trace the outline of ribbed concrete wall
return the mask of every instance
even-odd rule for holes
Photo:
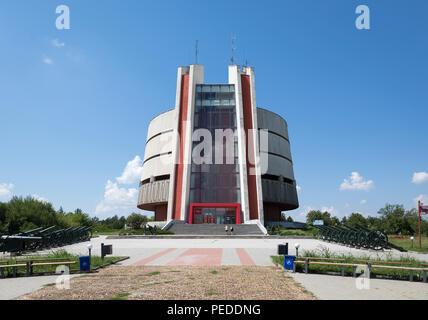
[[[264,174],[269,175],[271,179],[262,179],[263,200],[266,204],[266,208],[277,209],[278,215],[283,210],[290,210],[298,207],[298,199],[295,180],[289,139],[287,122],[280,116],[270,111],[264,109],[258,108],[257,112],[258,118],[258,125],[259,129],[264,129],[269,131],[268,136],[268,152],[261,156],[261,161],[267,161],[267,170]],[[293,181],[293,184],[286,181],[281,181],[280,177]],[[277,176],[279,180],[272,180],[273,176]],[[261,166],[265,167],[266,163]]]
[[[144,157],[142,181],[148,179],[152,176],[156,178],[158,176],[169,175],[171,172],[173,163],[172,154],[172,150],[173,146],[172,142],[173,134],[173,127],[175,110],[170,110],[155,117],[149,124],[147,140]]]
[[[175,111],[174,109],[165,112],[157,116],[151,121],[149,125],[148,132],[147,140],[148,140],[152,137],[160,133],[165,131],[172,130],[174,126],[174,115]]]
[[[290,145],[289,141],[280,136],[277,135],[270,132],[269,131],[268,138],[269,148],[269,152],[272,153],[279,155],[291,160],[292,158],[290,150]]]
[[[273,203],[278,203],[281,210],[287,210],[294,209],[298,206],[298,202],[297,193],[295,185],[292,185],[285,182],[262,179],[263,194],[263,198],[264,202]]]
[[[153,137],[146,144],[145,152],[144,157],[144,161],[158,155],[166,153],[172,152],[172,146],[173,132],[169,131]]]
[[[166,203],[168,200],[169,190],[169,186],[170,180],[163,180],[161,181],[157,181],[145,184],[140,187],[138,200],[138,204],[142,209],[149,210],[154,210],[156,205],[162,203]]]
[[[265,129],[269,129],[269,131],[271,131],[283,136],[287,139],[289,139],[288,134],[288,129],[287,122],[281,117],[275,113],[261,108],[257,108],[258,126],[260,128]]]
[[[269,130],[268,137],[268,156],[266,157],[261,157],[261,161],[265,161],[266,158],[268,162],[266,174],[272,175],[281,176],[294,181],[294,173],[290,148],[290,144],[288,134],[288,129],[286,121],[278,115],[270,111],[264,109],[258,108],[257,112],[258,116],[258,125],[259,129]]]

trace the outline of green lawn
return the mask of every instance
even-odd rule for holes
[[[69,261],[73,261],[76,263],[68,266],[70,271],[76,271],[80,270],[79,257],[78,255],[73,255],[69,253],[64,250],[59,250],[47,255],[34,255],[22,257],[17,257],[6,260],[0,261],[0,265],[25,264],[25,261],[36,260],[42,260],[40,261],[35,261],[32,263],[43,263]],[[114,263],[124,258],[122,257],[105,257],[103,261],[100,256],[91,256],[91,267],[94,268],[107,264]],[[33,269],[33,273],[54,273],[58,266],[34,266]],[[22,267],[17,269],[19,275],[26,275],[26,267]],[[57,259],[59,258],[65,258],[66,260],[49,261],[49,259]],[[12,270],[7,269],[9,270],[5,272],[6,276],[12,274]],[[44,262],[43,259],[47,259]]]
[[[133,235],[144,235],[144,229],[130,230],[120,229],[122,230],[116,230],[100,231],[96,231],[93,233],[93,237],[95,237],[103,235],[122,235],[126,234]],[[160,235],[168,235],[175,234],[172,232],[163,230],[158,228],[157,230],[157,234]],[[146,229],[146,235],[151,235],[151,234],[148,229],[147,231]]]
[[[388,236],[390,242],[395,245],[399,246],[409,251],[423,252],[426,253],[428,252],[428,237],[422,236],[422,247],[420,250],[419,245],[419,238],[418,236],[414,236],[414,243],[412,248],[412,242],[409,237],[408,239],[392,239],[393,236]]]
[[[399,260],[395,260],[388,258],[377,257],[374,259],[368,256],[364,257],[357,257],[350,255],[338,255],[333,253],[327,248],[320,249],[322,250],[304,251],[301,255],[301,257],[323,258],[328,260],[316,260],[320,262],[342,263],[357,264],[368,264],[364,261],[370,261],[372,265],[382,265],[408,267],[423,268],[428,268],[428,266],[424,266],[423,264],[428,264],[428,261],[425,262],[414,259],[407,256],[402,256]],[[404,270],[384,269],[377,269],[375,268],[370,271],[374,275],[378,275],[392,277],[396,279],[401,279],[405,280],[409,279],[409,271]],[[311,265],[309,267],[309,273],[330,273],[332,272],[340,274],[343,267],[339,266]],[[270,256],[274,264],[282,266],[284,265],[284,256]],[[345,275],[349,276],[353,275],[353,267],[345,267]],[[296,272],[304,272],[304,264],[299,264],[296,265]],[[414,279],[422,279],[423,272],[414,272]],[[299,261],[303,261],[303,258],[298,258]]]
[[[108,231],[94,231],[92,235],[94,237],[105,235],[120,235],[118,234],[122,231],[120,230],[110,230]]]
[[[277,228],[273,231],[269,228],[267,228],[269,234],[271,235],[290,236],[307,236],[316,237],[318,232],[317,229],[313,228],[308,228],[307,230],[295,229],[290,229],[280,228],[279,233]]]

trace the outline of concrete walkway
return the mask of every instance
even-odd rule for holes
[[[276,254],[278,244],[289,243],[289,254],[296,254],[294,246],[298,242],[300,245],[299,254],[301,255],[307,250],[327,250],[332,253],[339,254],[350,254],[361,257],[377,259],[387,257],[397,259],[401,257],[412,257],[419,260],[428,261],[428,254],[421,254],[413,252],[403,253],[396,250],[387,250],[383,252],[351,248],[337,244],[325,242],[315,239],[235,239],[158,239],[154,238],[142,239],[109,239],[105,236],[100,236],[88,242],[79,243],[60,248],[74,254],[88,255],[87,246],[90,242],[93,246],[92,254],[96,255],[100,255],[100,251],[101,243],[113,245],[113,254],[117,256],[128,256],[131,258],[124,264],[132,264],[147,257],[152,254],[156,254],[161,249],[169,249],[173,248],[180,249],[202,248],[213,249],[219,248],[224,249],[235,249],[244,248],[253,259],[256,264],[259,265],[259,259],[266,261],[262,256],[267,257]],[[260,265],[265,265],[265,262],[260,262]]]
[[[214,254],[221,258],[214,261],[221,260],[221,264],[226,265],[242,265],[242,261],[253,263],[260,266],[273,265],[269,256],[277,254],[277,248],[278,244],[289,243],[289,254],[296,254],[294,246],[298,242],[300,245],[299,254],[302,255],[306,250],[317,251],[323,250],[331,253],[348,255],[349,254],[365,258],[371,258],[376,260],[388,257],[389,258],[399,259],[401,257],[410,257],[424,261],[428,261],[428,254],[420,254],[412,252],[406,253],[402,253],[396,250],[389,250],[382,252],[357,249],[347,247],[333,243],[329,243],[313,239],[233,239],[156,239],[152,238],[144,239],[108,239],[104,236],[94,238],[89,242],[84,242],[71,245],[61,248],[71,253],[81,255],[88,255],[87,246],[90,242],[93,246],[92,255],[100,255],[101,243],[113,245],[113,255],[118,256],[129,256],[129,259],[121,263],[123,265],[131,265],[136,263],[145,259],[149,259],[151,264],[165,265],[182,254],[187,255],[196,255],[192,251],[185,253],[183,249],[206,249],[204,253],[198,250],[200,257]],[[157,255],[166,250],[170,250],[155,259],[152,258]],[[39,252],[46,255],[49,251]],[[221,251],[211,249],[223,249]],[[240,259],[245,256],[244,260]]]
[[[318,298],[322,300],[428,300],[428,283],[380,279],[370,279],[368,289],[357,289],[357,281],[363,281],[359,278],[345,277],[330,275],[307,274],[287,272],[293,279],[304,287]]]
[[[161,239],[157,238],[141,239],[108,239],[104,235],[93,239],[89,242],[77,243],[60,249],[76,255],[88,255],[87,244],[93,244],[92,255],[101,255],[101,243],[113,245],[113,256],[129,256],[130,258],[117,265],[157,265],[161,266],[170,265],[218,265],[239,266],[243,265],[273,266],[270,256],[277,254],[277,245],[289,242],[289,254],[295,255],[295,244],[300,243],[299,254],[303,254],[305,250],[327,250],[332,253],[339,254],[349,254],[366,258],[379,259],[387,257],[397,259],[401,257],[412,257],[419,260],[428,261],[428,254],[406,253],[401,253],[395,250],[379,252],[350,248],[336,244],[324,242],[314,239],[205,239]],[[292,276],[309,290],[322,299],[415,299],[423,297],[427,299],[428,284],[400,281],[371,279],[373,286],[371,290],[357,290],[355,286],[355,279],[311,274],[307,275],[297,273]],[[36,290],[47,284],[55,282],[56,276],[50,277],[20,278],[14,279],[0,279],[0,299],[10,299]],[[39,254],[46,254],[50,251],[44,251]]]
[[[14,278],[0,279],[0,300],[8,300],[13,299],[40,289],[47,285],[56,284],[56,281],[59,277],[55,275],[53,276],[48,276],[26,277]],[[76,276],[71,274],[70,279]]]

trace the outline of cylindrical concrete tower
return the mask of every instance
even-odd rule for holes
[[[281,212],[298,208],[298,201],[287,124],[285,120],[275,113],[256,106],[254,69],[249,67],[241,68],[235,65],[229,67],[229,82],[225,84],[204,84],[203,66],[199,65],[178,68],[176,100],[175,108],[159,115],[152,120],[149,125],[138,204],[139,209],[155,211],[155,221],[166,221],[177,220],[191,224],[262,224],[269,221],[280,221]]]

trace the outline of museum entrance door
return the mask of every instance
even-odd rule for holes
[[[191,204],[190,209],[189,224],[241,224],[240,213],[240,204],[231,203],[233,204]]]

